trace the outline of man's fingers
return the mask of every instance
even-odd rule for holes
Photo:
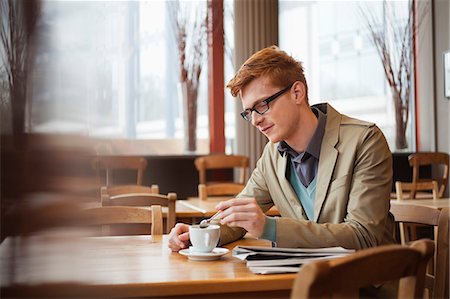
[[[189,227],[188,225],[180,223],[179,223],[175,225],[175,226],[171,231],[169,235],[168,247],[173,251],[176,252],[187,247],[189,243],[189,232],[188,234]]]
[[[182,244],[183,242],[180,238],[179,236],[175,236],[170,238],[168,243],[174,245],[178,245],[178,246]]]
[[[170,240],[168,243],[168,247],[174,252],[178,252],[180,250],[184,248],[182,243],[178,243],[178,242],[174,240]]]
[[[250,204],[242,205],[232,206],[221,212],[220,217],[222,219],[223,219],[230,215],[237,213],[247,213],[256,214],[263,211],[261,209],[257,204],[251,203]]]
[[[234,222],[230,222],[226,224],[227,226],[232,227],[239,227],[244,228],[248,225],[246,225],[247,221],[232,221]]]
[[[181,223],[177,223],[173,229],[173,231],[174,229],[179,236],[181,234],[189,231],[189,226],[187,224]]]
[[[189,238],[189,233],[187,232],[180,234],[178,237],[179,240],[183,242],[185,242],[189,241],[190,237]]]
[[[245,205],[256,201],[252,198],[234,198],[229,200],[220,202],[216,207],[217,210],[225,210],[233,206]]]
[[[169,241],[168,246],[172,251],[177,252],[182,249],[187,248],[188,244],[188,241],[183,241],[177,238],[175,238],[170,240]]]
[[[232,213],[223,218],[222,217],[221,224],[224,225],[230,225],[228,224],[234,222],[239,221],[247,221],[255,219],[257,215],[255,214],[257,213],[247,212],[236,212]]]

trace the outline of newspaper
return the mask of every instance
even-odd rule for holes
[[[320,260],[328,260],[348,255],[356,251],[339,247],[317,248],[287,248],[271,247],[249,246],[237,246],[232,250],[232,255],[238,259],[246,261],[248,267],[253,273],[260,274],[287,273],[297,273],[302,264]]]

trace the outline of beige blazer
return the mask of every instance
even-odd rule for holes
[[[347,248],[361,249],[394,242],[393,235],[394,220],[389,212],[392,181],[392,157],[386,141],[381,131],[376,125],[348,117],[339,113],[328,104],[320,104],[315,106],[327,114],[325,131],[321,147],[317,177],[317,182],[313,221],[307,220],[306,214],[294,190],[286,178],[287,156],[281,156],[276,148],[278,144],[268,143],[245,188],[237,197],[256,198],[264,212],[275,204],[281,215],[276,221],[276,242],[279,247],[317,247],[340,246]],[[244,229],[223,227],[221,243],[229,242],[241,237],[245,233]]]

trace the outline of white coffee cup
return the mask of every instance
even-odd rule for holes
[[[190,225],[189,228],[189,233],[190,239],[192,246],[190,247],[190,251],[197,252],[206,253],[210,252],[217,246],[220,236],[220,225],[210,225],[206,228],[202,228],[198,225]]]

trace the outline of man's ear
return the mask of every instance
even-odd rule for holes
[[[300,104],[305,98],[305,87],[303,83],[299,81],[298,81],[294,84],[295,102],[296,104]]]

